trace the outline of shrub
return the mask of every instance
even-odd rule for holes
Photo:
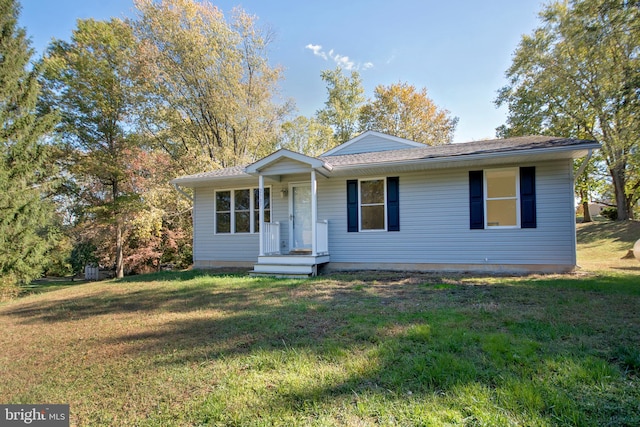
[[[613,220],[617,220],[618,217],[617,208],[613,207],[606,207],[608,208],[604,208],[601,212],[601,215],[608,219]]]

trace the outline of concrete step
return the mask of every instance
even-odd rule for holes
[[[311,275],[316,271],[316,267],[313,265],[285,264],[255,264],[253,272],[258,273],[265,273],[294,274],[302,274]]]
[[[255,277],[272,277],[277,278],[300,279],[306,279],[310,277],[310,274],[300,274],[278,273],[259,273],[254,271],[250,271],[248,276]]]
[[[313,265],[326,263],[330,261],[329,255],[319,255],[315,257],[311,256],[306,256],[297,255],[299,256],[287,255],[268,255],[258,257],[258,264],[273,265],[305,265],[309,266]]]

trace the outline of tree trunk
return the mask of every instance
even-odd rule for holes
[[[626,220],[630,218],[628,208],[627,200],[625,192],[625,186],[626,182],[625,177],[624,168],[620,167],[615,167],[611,169],[612,179],[615,193],[617,212],[617,220],[621,221]]]
[[[124,278],[123,252],[123,246],[122,227],[119,220],[116,223],[116,258],[115,262],[116,266],[116,278]]]
[[[113,215],[115,216],[116,234],[116,247],[115,262],[116,278],[120,279],[124,277],[123,252],[123,238],[122,225],[117,203],[119,191],[118,185],[118,181],[114,179],[112,186],[112,192],[114,208]]]
[[[628,218],[626,219],[633,220],[635,219],[633,204],[631,196],[626,199],[627,212]]]
[[[583,212],[584,210],[583,219],[583,223],[587,223],[592,222],[592,220],[589,209],[589,202],[586,200],[585,200],[581,203],[583,203]]]

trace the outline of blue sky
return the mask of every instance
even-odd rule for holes
[[[326,87],[320,76],[322,70],[333,69],[339,64],[345,69],[356,69],[361,75],[367,97],[371,97],[375,86],[406,82],[419,88],[426,87],[429,95],[439,106],[447,109],[460,120],[453,141],[461,142],[495,137],[495,127],[505,123],[506,109],[496,109],[493,103],[497,90],[505,84],[504,73],[523,34],[530,34],[539,23],[538,15],[543,3],[539,0],[385,0],[253,0],[233,1],[211,1],[228,15],[235,5],[259,18],[258,25],[270,28],[277,36],[271,45],[270,61],[284,68],[284,80],[281,84],[282,95],[295,101],[299,114],[309,116],[322,107],[326,99]],[[19,24],[24,27],[39,55],[52,38],[68,40],[78,18],[106,19],[133,15],[133,0],[21,0],[22,10]]]

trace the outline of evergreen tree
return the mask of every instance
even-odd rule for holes
[[[29,63],[32,53],[24,29],[17,27],[19,7],[15,0],[0,0],[0,297],[16,290],[16,285],[30,281],[40,275],[47,260],[47,252],[53,244],[49,226],[52,222],[53,206],[45,197],[50,187],[47,157],[47,146],[42,143],[43,137],[53,126],[53,115],[39,116],[36,111],[39,89],[37,78],[37,69],[30,67]]]

